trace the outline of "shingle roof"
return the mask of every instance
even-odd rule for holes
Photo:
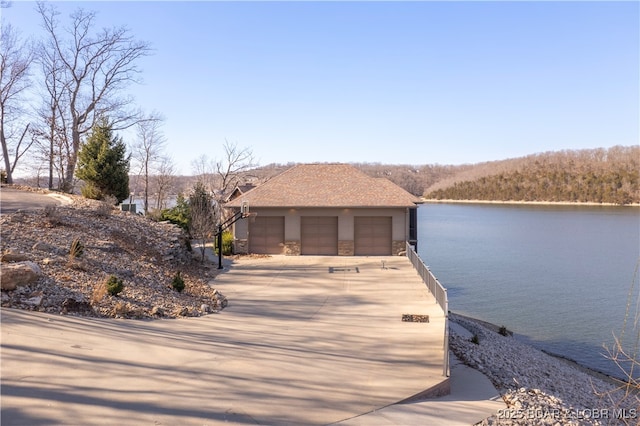
[[[232,199],[236,198],[254,188],[255,188],[255,184],[246,184],[242,185],[237,185],[225,198],[226,201],[230,201]]]
[[[344,208],[367,207],[413,207],[420,201],[414,196],[385,178],[374,178],[367,175],[353,166],[346,164],[301,164],[292,168],[227,203],[226,207],[240,207],[244,201],[249,203],[250,208],[255,207],[339,207]]]

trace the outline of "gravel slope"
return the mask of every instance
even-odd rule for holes
[[[14,258],[34,261],[44,274],[36,283],[8,291],[2,291],[2,306],[56,313],[92,316],[134,318],[170,318],[202,315],[220,307],[222,298],[208,283],[216,275],[216,270],[193,260],[192,253],[187,250],[187,239],[181,229],[169,223],[157,223],[140,216],[124,213],[99,202],[73,196],[71,204],[37,211],[20,211],[0,216],[1,249],[3,254],[11,253]],[[123,280],[125,290],[116,297],[105,294],[101,287],[106,278],[113,274]],[[73,260],[69,254],[71,243],[76,237],[84,246],[83,254]],[[172,279],[178,271],[183,277],[186,287],[180,294],[171,287]]]
[[[627,395],[610,381],[604,381],[573,366],[562,360],[544,353],[510,336],[503,336],[482,322],[450,313],[450,320],[460,325],[478,337],[479,344],[472,343],[468,336],[458,332],[451,326],[450,348],[463,362],[487,375],[502,395],[508,408],[483,421],[480,425],[597,425],[622,424],[635,425],[640,424],[640,397],[636,394]]]

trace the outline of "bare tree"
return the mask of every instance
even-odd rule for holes
[[[164,156],[160,161],[155,178],[155,184],[157,197],[156,198],[156,209],[160,209],[165,208],[165,201],[174,185],[175,179],[175,167],[170,157]]]
[[[58,19],[59,14],[55,8],[44,3],[38,3],[38,11],[43,21],[43,25],[49,39],[49,44],[60,61],[64,78],[61,82],[65,100],[63,114],[66,118],[70,135],[70,146],[65,158],[66,168],[62,177],[62,190],[71,190],[78,152],[84,135],[92,128],[98,117],[108,116],[114,130],[121,130],[134,124],[140,120],[139,112],[132,110],[132,97],[121,97],[122,91],[129,85],[138,81],[139,70],[136,64],[139,59],[151,53],[148,43],[136,41],[124,27],[105,28],[92,35],[91,31],[95,28],[95,13],[79,9],[71,15],[71,26],[61,29]],[[63,38],[68,33],[68,38]]]
[[[216,161],[209,158],[206,154],[202,154],[196,159],[191,162],[193,172],[197,180],[202,183],[209,192],[215,193],[218,185],[215,173],[216,167]]]
[[[224,204],[226,196],[241,182],[246,172],[256,166],[252,151],[249,147],[239,148],[236,143],[231,143],[226,140],[223,146],[224,154],[222,159],[213,161],[209,159],[206,155],[202,155],[192,162],[192,166],[199,182],[201,182],[210,192],[214,198],[216,210],[216,214],[219,219],[223,217],[222,205]]]
[[[7,183],[13,183],[12,175],[19,160],[33,144],[34,140],[28,133],[30,124],[23,119],[25,114],[24,101],[24,93],[30,84],[30,68],[33,61],[33,48],[26,42],[21,42],[16,30],[8,23],[3,23],[0,32],[0,83],[0,141],[6,174]]]
[[[616,337],[614,333],[614,344],[610,347],[605,347],[608,353],[608,358],[612,360],[619,369],[625,380],[617,380],[617,386],[615,390],[606,392],[596,392],[602,397],[607,399],[614,407],[620,409],[633,408],[637,410],[640,405],[640,281],[640,258],[637,263],[627,299],[627,304],[623,324],[621,331]],[[627,422],[622,419],[627,424],[636,424],[637,419]]]
[[[221,204],[226,196],[238,185],[244,173],[256,166],[252,150],[247,147],[242,148],[238,147],[236,143],[231,143],[226,140],[223,146],[224,152],[224,158],[216,163],[216,171],[219,181],[216,201]]]
[[[47,170],[48,166],[46,161],[40,154],[39,146],[35,146],[30,152],[29,157],[25,158],[26,161],[22,164],[22,168],[30,171],[30,177],[26,179],[29,186],[34,186],[39,188],[46,187]]]
[[[149,209],[149,199],[150,177],[151,173],[155,172],[159,161],[162,159],[162,152],[167,141],[159,128],[162,124],[160,116],[156,114],[152,114],[147,120],[142,121],[137,124],[137,141],[133,148],[133,158],[139,168],[139,175],[143,175],[143,208],[146,215]]]
[[[213,203],[213,199],[210,192],[205,186],[202,181],[197,181],[194,186],[192,192],[189,198],[190,216],[190,222],[189,230],[192,237],[198,242],[201,253],[201,261],[204,262],[207,242],[212,238],[215,232],[216,218]]]
[[[47,160],[49,172],[48,185],[49,189],[53,189],[54,170],[57,174],[57,180],[59,189],[65,175],[66,165],[65,159],[71,155],[71,147],[66,117],[64,113],[68,105],[66,96],[68,84],[65,80],[65,71],[64,66],[52,39],[38,43],[37,60],[40,65],[42,77],[41,84],[43,104],[39,110],[41,126],[35,130],[39,141],[41,155]]]

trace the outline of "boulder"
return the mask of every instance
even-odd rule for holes
[[[23,301],[25,304],[36,307],[41,305],[42,304],[43,296],[43,292],[39,291],[39,292],[32,293],[29,298]]]
[[[189,314],[189,309],[186,307],[178,307],[173,311],[173,315],[177,317],[182,316],[188,316]]]
[[[72,298],[66,298],[62,304],[62,314],[75,313],[86,314],[92,312],[92,307],[89,302],[82,301],[78,301]]]
[[[40,241],[36,243],[35,243],[31,250],[33,250],[45,252],[53,254],[62,254],[60,250],[56,247],[50,244],[45,242]]]
[[[1,258],[1,262],[21,262],[29,260],[29,258],[26,254],[22,253],[17,253],[12,251],[8,251],[4,253],[3,253]]]
[[[216,289],[215,291],[214,289],[214,299],[216,302],[216,307],[219,309],[223,309],[228,305],[228,301],[226,297]]]
[[[2,290],[10,291],[15,289],[19,286],[24,286],[35,282],[43,275],[39,267],[36,263],[29,261],[23,261],[25,262],[8,263],[4,264],[0,270],[0,286]]]
[[[154,306],[151,311],[151,314],[152,316],[163,317],[165,316],[165,311],[163,307],[159,306]]]

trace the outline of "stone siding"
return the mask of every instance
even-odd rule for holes
[[[342,240],[338,242],[338,255],[341,256],[353,256],[354,254],[354,241],[352,240]]]
[[[300,241],[287,241],[285,242],[284,253],[286,255],[294,256],[298,256],[301,254],[301,250]]]
[[[248,252],[248,240],[246,239],[236,239],[234,242],[234,253],[237,254],[247,254]]]
[[[406,242],[403,240],[394,240],[392,243],[392,255],[400,255],[405,253],[406,251]]]

